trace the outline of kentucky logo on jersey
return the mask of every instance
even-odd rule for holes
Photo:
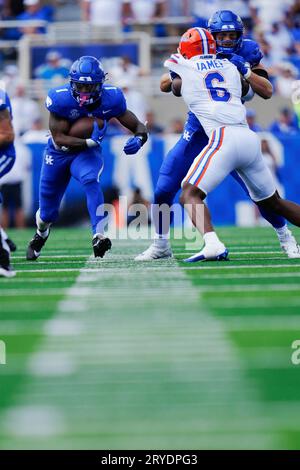
[[[81,116],[80,115],[80,114],[78,110],[76,109],[72,109],[69,114],[69,115],[71,119],[75,119]]]

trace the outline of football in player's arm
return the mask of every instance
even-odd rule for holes
[[[107,125],[106,121],[104,121],[104,126],[100,129],[96,121],[94,123],[93,132],[89,140],[69,135],[70,125],[70,121],[50,111],[49,124],[49,128],[53,139],[56,145],[61,149],[66,151],[70,150],[74,152],[83,150],[100,145],[105,133]],[[136,153],[143,144],[147,141],[148,135],[146,126],[141,122],[138,119],[135,114],[128,110],[127,109],[124,113],[116,117],[120,123],[134,134],[134,137],[128,141],[124,148],[124,152],[128,154],[132,153]]]

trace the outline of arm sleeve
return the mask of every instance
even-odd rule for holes
[[[127,105],[125,97],[121,89],[117,88],[116,91],[117,95],[115,107],[116,112],[116,116],[120,116],[120,115],[124,114],[127,109]]]
[[[58,99],[57,98],[57,94],[55,91],[51,90],[50,90],[46,99],[45,104],[46,107],[49,112],[56,114],[59,116],[64,117],[63,108]]]

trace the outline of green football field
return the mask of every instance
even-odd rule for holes
[[[85,229],[54,229],[41,258],[34,264],[24,260],[26,244],[33,231],[9,231],[19,248],[12,261],[18,272],[15,279],[0,279],[0,339],[6,343],[6,365],[0,365],[0,449],[238,449],[300,449],[300,366],[292,363],[292,343],[300,337],[300,260],[289,260],[281,252],[273,230],[266,228],[245,229],[223,228],[218,231],[230,251],[230,261],[187,265],[181,261],[195,250],[187,247],[184,240],[172,240],[176,259],[137,264],[132,258],[149,244],[144,240],[120,240],[114,242],[113,250],[102,261],[91,258],[89,230]],[[300,231],[295,231],[296,236],[300,239]]]

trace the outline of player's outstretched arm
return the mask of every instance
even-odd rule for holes
[[[8,145],[14,142],[14,131],[13,129],[11,117],[9,112],[8,109],[5,109],[0,111],[0,147]]]
[[[123,114],[117,117],[117,118],[122,125],[133,133],[135,137],[131,137],[126,143],[123,151],[127,154],[135,154],[145,143],[148,139],[148,133],[146,125],[141,122],[133,112],[126,110]]]

